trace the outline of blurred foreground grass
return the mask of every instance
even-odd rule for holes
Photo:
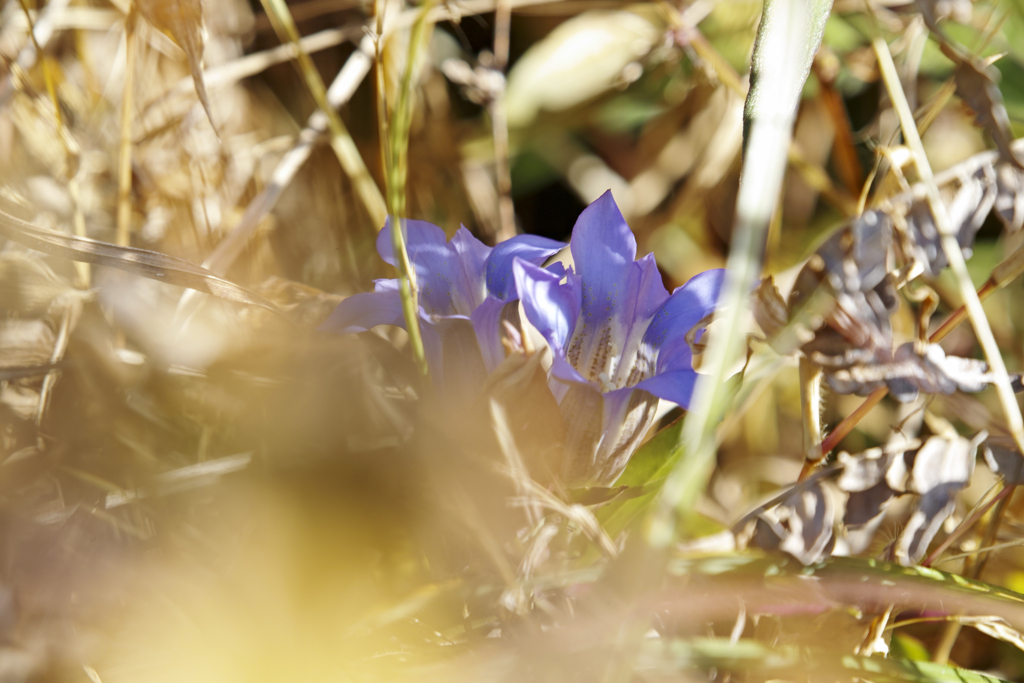
[[[578,213],[610,187],[644,253],[654,253],[669,289],[726,260],[731,245],[742,156],[746,78],[762,4],[743,0],[627,3],[599,0],[446,2],[427,8],[424,47],[409,56],[410,32],[423,9],[397,2],[207,0],[199,26],[187,0],[8,0],[0,9],[0,211],[41,228],[204,264],[209,274],[158,258],[147,276],[122,271],[129,252],[112,249],[90,264],[29,249],[10,231],[0,245],[0,675],[2,681],[655,680],[975,680],[1024,678],[1023,502],[1014,496],[951,544],[933,571],[885,564],[911,506],[897,498],[867,551],[804,568],[792,558],[736,549],[730,525],[799,476],[804,457],[797,361],[756,340],[721,425],[711,480],[666,557],[637,542],[639,523],[675,463],[666,460],[679,435],[678,410],[666,413],[614,488],[567,492],[522,481],[496,465],[511,459],[489,402],[454,410],[429,395],[400,330],[338,337],[315,331],[340,300],[391,274],[373,250],[392,179],[380,129],[408,109],[407,170],[404,214],[455,231],[461,223],[491,245],[521,231],[566,240]],[[905,151],[870,41],[885,37],[937,173],[995,146],[953,90],[954,72],[921,13],[941,18],[948,38],[974,56],[992,57],[1013,131],[1024,111],[1024,10],[1015,2],[944,0],[919,5],[836,0],[801,99],[783,187],[765,246],[765,268],[787,292],[802,264],[834,225],[901,185],[885,165]],[[992,389],[903,405],[886,399],[845,438],[840,449],[855,452],[885,443],[896,425],[914,434],[1006,432],[1000,405]],[[1023,369],[1021,283],[1015,280],[984,302],[989,323],[1010,371]],[[967,263],[977,286],[1021,243],[1021,232],[1005,235],[990,215]],[[936,540],[954,531],[998,479],[981,460]],[[534,384],[509,380],[490,389],[508,415],[536,399]],[[937,322],[962,304],[957,284],[946,271],[926,283],[938,294]],[[943,342],[949,355],[979,356],[971,328],[963,324]],[[833,426],[857,408],[857,396],[827,396],[822,421]],[[893,319],[898,341],[914,339],[914,304],[905,302]],[[526,460],[555,436],[540,417],[533,442],[515,444]],[[187,291],[174,284],[231,292],[226,299]],[[191,74],[201,62],[207,112]],[[999,542],[1001,549],[980,559],[979,548]]]

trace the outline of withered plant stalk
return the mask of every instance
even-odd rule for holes
[[[967,270],[961,249],[944,204],[941,199],[932,171],[885,40],[879,37],[872,40],[872,47],[877,57],[883,80],[900,121],[904,137],[913,154],[917,170],[925,185],[928,203],[941,237],[942,248],[957,280],[960,293],[980,344],[995,378],[997,391],[1009,429],[1020,451],[1024,453],[1024,421],[1007,373],[1003,359]]]
[[[132,211],[131,199],[132,185],[132,144],[131,131],[134,76],[136,58],[135,31],[138,15],[133,1],[124,22],[124,32],[126,56],[123,93],[121,107],[120,145],[118,171],[119,190],[118,197],[116,244],[122,246],[130,246],[131,215]]]

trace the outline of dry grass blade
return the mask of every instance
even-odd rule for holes
[[[329,29],[301,37],[297,43],[290,42],[270,49],[244,56],[231,62],[202,70],[202,78],[207,89],[212,92],[230,85],[242,79],[256,75],[275,65],[298,58],[299,53],[313,54],[336,46],[346,41],[354,41],[365,35],[369,25],[364,22],[335,29]],[[493,11],[495,4],[494,0],[459,4],[458,13],[452,8],[436,8],[430,16],[439,21],[456,21],[461,17]],[[195,87],[193,77],[186,77],[156,98],[149,101],[142,109],[139,117],[144,119],[170,99],[180,97]],[[68,18],[56,20],[60,28],[107,28],[111,22],[111,15],[94,10],[88,16],[99,15],[89,23],[83,26],[84,19],[73,24]],[[413,24],[419,11],[412,9],[401,14],[394,24],[400,28],[407,28]],[[509,3],[513,7],[519,7],[540,4],[551,0],[528,0]],[[87,8],[71,8],[68,12],[85,10]],[[158,124],[148,126],[152,129],[158,129],[162,126]],[[58,4],[52,1],[47,8]],[[330,102],[330,89],[327,98]]]
[[[48,3],[39,16],[33,27],[33,34],[34,40],[29,39],[15,61],[18,67],[23,70],[31,68],[39,57],[36,47],[38,45],[42,50],[46,48],[55,31],[58,17],[62,14],[71,0],[55,0]],[[5,105],[14,91],[10,71],[0,79],[0,106]]]
[[[942,239],[942,248],[955,275],[964,304],[990,367],[995,376],[995,382],[999,398],[1010,430],[1020,450],[1024,453],[1024,419],[1010,383],[1002,356],[969,275],[964,259],[945,206],[942,201],[911,112],[904,96],[900,82],[887,45],[883,39],[877,37],[872,43],[888,91],[900,120],[904,136],[914,154],[916,166],[926,186],[928,201]]]
[[[426,376],[428,371],[418,312],[418,288],[415,270],[412,266],[405,243],[405,228],[402,220],[405,216],[408,172],[408,150],[413,104],[412,83],[418,56],[425,45],[424,35],[429,23],[429,15],[435,0],[427,0],[418,12],[418,18],[411,28],[407,58],[397,101],[394,106],[392,119],[387,122],[387,143],[384,154],[388,212],[398,221],[391,231],[392,248],[397,257],[397,262],[402,310],[414,358],[422,374]],[[382,84],[382,38],[378,35],[377,54],[377,84]],[[383,121],[388,111],[385,89],[379,92],[379,119]],[[377,20],[383,23],[383,16],[379,15]]]
[[[81,202],[81,191],[79,179],[73,174],[72,168],[80,168],[80,150],[65,122],[62,114],[54,76],[48,60],[44,58],[41,63],[46,87],[53,109],[53,119],[64,148],[68,190],[74,206],[74,234],[86,237],[84,217]],[[24,0],[20,0],[28,28],[31,33],[31,41],[38,54],[43,52],[36,39],[35,28],[30,9]],[[88,287],[92,278],[88,264],[75,263],[82,286]]]
[[[492,122],[492,133],[494,145],[497,186],[499,198],[499,232],[495,240],[499,242],[512,238],[516,232],[514,207],[511,194],[512,190],[512,182],[509,158],[508,122],[503,88],[489,106]],[[507,66],[509,54],[509,38],[511,11],[509,0],[498,0],[495,19],[494,58],[494,69],[499,72],[503,72]]]
[[[74,6],[64,8],[59,15],[53,16],[48,21],[54,31],[69,30],[86,30],[105,31],[110,29],[122,17],[121,13],[113,9]],[[10,25],[26,29],[30,21],[23,16],[12,18]],[[31,14],[31,23],[35,25],[35,17],[42,15],[33,10]],[[57,3],[49,3],[46,8],[50,7]]]
[[[9,381],[20,379],[44,376],[61,367],[61,363],[46,363],[48,364],[8,367],[0,367],[0,382]]]
[[[264,217],[271,212],[298,171],[309,158],[320,137],[326,132],[328,125],[327,115],[321,110],[317,110],[309,118],[305,127],[290,150],[280,159],[271,176],[270,182],[249,204],[238,223],[205,260],[203,266],[213,272],[223,274],[243,251]],[[372,63],[373,43],[369,37],[364,37],[359,49],[352,54],[326,94],[329,102],[335,109],[347,102],[369,71]],[[179,304],[178,313],[187,315],[193,309],[195,302],[191,293],[185,292]]]
[[[275,305],[247,289],[220,277],[202,267],[181,259],[156,252],[137,248],[115,245],[99,241],[40,228],[6,213],[0,211],[0,234],[9,239],[41,252],[75,261],[80,261],[113,268],[177,286],[200,291],[231,301],[259,306],[278,314],[283,315]]]
[[[118,201],[116,243],[124,247],[130,245],[132,205],[131,201],[132,179],[132,147],[131,130],[134,75],[137,49],[135,38],[137,19],[134,3],[124,21],[124,35],[126,59],[121,107],[120,142],[118,165]]]
[[[211,111],[203,76],[202,61],[204,46],[202,34],[203,17],[200,0],[136,0],[138,9],[144,18],[157,29],[166,33],[185,53],[191,73],[196,93],[212,126],[216,129]]]
[[[166,495],[216,483],[223,475],[243,470],[251,464],[252,453],[242,453],[195,464],[160,474],[155,479],[151,487],[145,488],[113,491],[107,494],[104,507],[109,510],[153,495]]]
[[[233,263],[257,228],[259,221],[271,211],[297,172],[309,157],[320,137],[327,131],[329,123],[327,116],[321,109],[311,115],[292,148],[283,156],[273,171],[269,185],[250,203],[242,217],[229,236],[220,242],[217,247],[205,261],[204,266],[215,272],[222,273]],[[371,38],[364,38],[359,49],[351,55],[327,92],[327,99],[330,107],[336,109],[348,101],[370,69],[373,46]],[[378,228],[383,225],[383,215]]]
[[[382,227],[386,217],[385,201],[369,172],[345,125],[330,101],[320,75],[308,54],[302,50],[299,33],[284,0],[260,0],[282,42],[289,42],[294,45],[297,53],[299,69],[311,94],[322,112],[326,115],[331,137],[331,145],[343,169],[351,179],[374,225]]]
[[[288,43],[273,48],[241,57],[233,61],[204,70],[201,75],[207,91],[213,92],[228,87],[245,78],[254,76],[263,72],[273,66],[295,59],[298,53],[295,44]],[[335,47],[347,41],[355,41],[364,35],[363,27],[358,25],[337,29],[330,29],[303,37],[298,44],[299,48],[310,54]],[[165,120],[169,115],[163,112],[163,107],[168,101],[180,98],[194,90],[194,81],[192,76],[185,78],[147,103],[139,114],[139,120],[147,120],[153,111],[160,111],[160,120]],[[155,130],[161,127],[161,123],[149,123],[145,128]],[[174,107],[173,110],[180,116],[181,110]],[[139,137],[146,137],[145,132]],[[330,101],[330,90],[327,97]]]

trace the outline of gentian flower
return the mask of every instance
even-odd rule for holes
[[[576,270],[563,276],[517,258],[514,265],[515,283],[527,318],[545,338],[553,353],[550,385],[559,403],[567,433],[562,479],[567,486],[601,486],[613,483],[653,422],[659,397],[688,408],[696,379],[687,334],[714,311],[724,278],[724,269],[712,270],[697,275],[669,296],[651,253],[635,262],[636,240],[608,191],[580,214],[569,243]]]
[[[429,371],[436,386],[447,395],[461,402],[475,398],[487,373],[495,368],[505,357],[501,341],[502,317],[508,302],[516,299],[512,269],[513,261],[517,259],[529,264],[540,264],[563,247],[563,243],[533,235],[519,235],[493,248],[486,246],[462,226],[449,242],[442,229],[425,221],[404,220],[408,254],[416,275],[419,291],[419,319]],[[376,280],[374,292],[356,294],[342,301],[321,326],[320,330],[344,333],[362,332],[379,325],[405,326],[397,278]],[[391,232],[393,225],[390,217],[377,238],[376,249],[385,262],[395,266],[398,262],[392,250]]]

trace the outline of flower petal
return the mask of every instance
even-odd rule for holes
[[[486,299],[485,273],[486,263],[493,250],[478,239],[464,226],[460,226],[450,242],[450,246],[457,256],[457,266],[460,271],[458,284],[453,280],[456,309],[461,313],[468,315]]]
[[[344,334],[365,332],[379,325],[393,325],[406,329],[398,287],[397,280],[378,280],[375,284],[376,292],[355,294],[342,301],[325,321],[318,327],[319,331]],[[421,308],[419,323],[428,367],[435,384],[439,386],[444,370],[444,351],[442,347],[442,336],[437,325],[423,318],[423,312]]]
[[[527,318],[546,339],[556,356],[564,355],[565,347],[575,328],[580,309],[580,291],[578,278],[568,275],[566,284],[560,284],[560,276],[519,259],[515,259],[513,268],[516,286]]]
[[[582,212],[573,229],[571,240],[571,251],[576,271],[584,283],[582,312],[588,324],[601,328],[603,321],[613,316],[613,312],[619,303],[619,293],[627,288],[627,281],[633,273],[636,244],[633,234],[615,203],[609,190]]]
[[[658,268],[653,254],[648,254],[635,261],[635,267],[640,271],[639,286],[635,306],[636,318],[643,320],[651,319],[655,314],[665,303],[669,297],[669,293],[665,287],[661,274]]]
[[[555,261],[544,268],[549,272],[557,275],[560,279],[573,272],[571,267],[567,268],[563,262]]]
[[[658,351],[657,369],[659,373],[680,369],[690,369],[691,354],[685,336],[692,328],[715,310],[725,276],[725,269],[715,269],[698,274],[674,292],[655,315],[643,340]]]
[[[685,409],[689,409],[693,391],[699,375],[691,369],[680,369],[662,373],[643,381],[636,385],[635,389],[643,389],[660,398],[677,404]]]
[[[648,254],[633,264],[637,275],[629,280],[636,285],[625,297],[623,308],[618,314],[621,338],[613,334],[612,341],[618,353],[608,368],[611,384],[618,387],[632,386],[655,373],[654,355],[645,343],[646,333],[653,317],[669,297],[652,254]],[[627,301],[632,301],[632,306],[625,305]]]
[[[652,257],[647,257],[639,263],[633,261],[636,251],[635,238],[608,192],[584,210],[574,228],[571,245],[576,271],[582,281],[582,300],[580,322],[567,349],[568,360],[585,378],[606,385],[612,385],[624,358],[628,357],[627,348],[638,346],[649,318],[647,311],[638,309],[638,303],[643,302],[643,310],[660,304],[667,296]],[[635,335],[631,334],[638,321],[642,326]]]
[[[447,243],[444,231],[434,225],[424,221],[402,219],[406,233],[406,249],[416,274],[419,291],[419,303],[429,315],[468,315],[472,310],[459,310],[457,303],[473,299],[472,293],[467,291],[456,249]],[[390,216],[377,238],[377,250],[383,260],[392,265],[397,265],[397,259],[392,250],[391,233],[393,222]]]
[[[515,297],[513,263],[517,257],[531,264],[540,265],[548,258],[566,246],[564,243],[534,235],[518,235],[497,245],[491,252],[486,264],[486,278],[488,293],[505,302]]]
[[[579,384],[583,384],[592,387],[596,390],[600,390],[598,386],[581,375],[568,361],[565,356],[559,353],[555,353],[552,362],[550,372],[553,377],[566,383]],[[566,389],[553,386],[552,390],[560,401],[563,396]]]
[[[437,226],[425,221],[406,219],[403,222],[405,227],[406,247],[411,260],[415,261],[414,254],[420,251],[442,248],[447,248],[447,238],[443,230]],[[397,259],[393,252],[391,231],[393,226],[393,219],[389,216],[386,220],[384,227],[378,234],[376,242],[377,252],[386,263],[397,267]]]
[[[396,288],[368,293],[355,294],[343,300],[320,326],[318,330],[327,332],[346,333],[364,332],[378,325],[394,325],[405,328],[405,324],[398,290]]]
[[[489,296],[472,314],[470,318],[475,332],[483,360],[488,372],[495,370],[505,358],[506,354],[501,340],[505,334],[503,327],[503,321],[514,315],[518,320],[518,307],[514,304],[509,304]],[[512,311],[507,310],[510,306]]]
[[[594,480],[600,485],[611,485],[619,476],[654,422],[658,406],[659,399],[646,391],[633,388],[626,388],[604,394],[603,435],[598,456],[599,469]]]
[[[582,212],[573,229],[571,241],[571,250],[577,272],[585,279],[605,271],[610,268],[622,268],[634,261],[636,253],[636,242],[632,232],[618,208],[609,189]]]

